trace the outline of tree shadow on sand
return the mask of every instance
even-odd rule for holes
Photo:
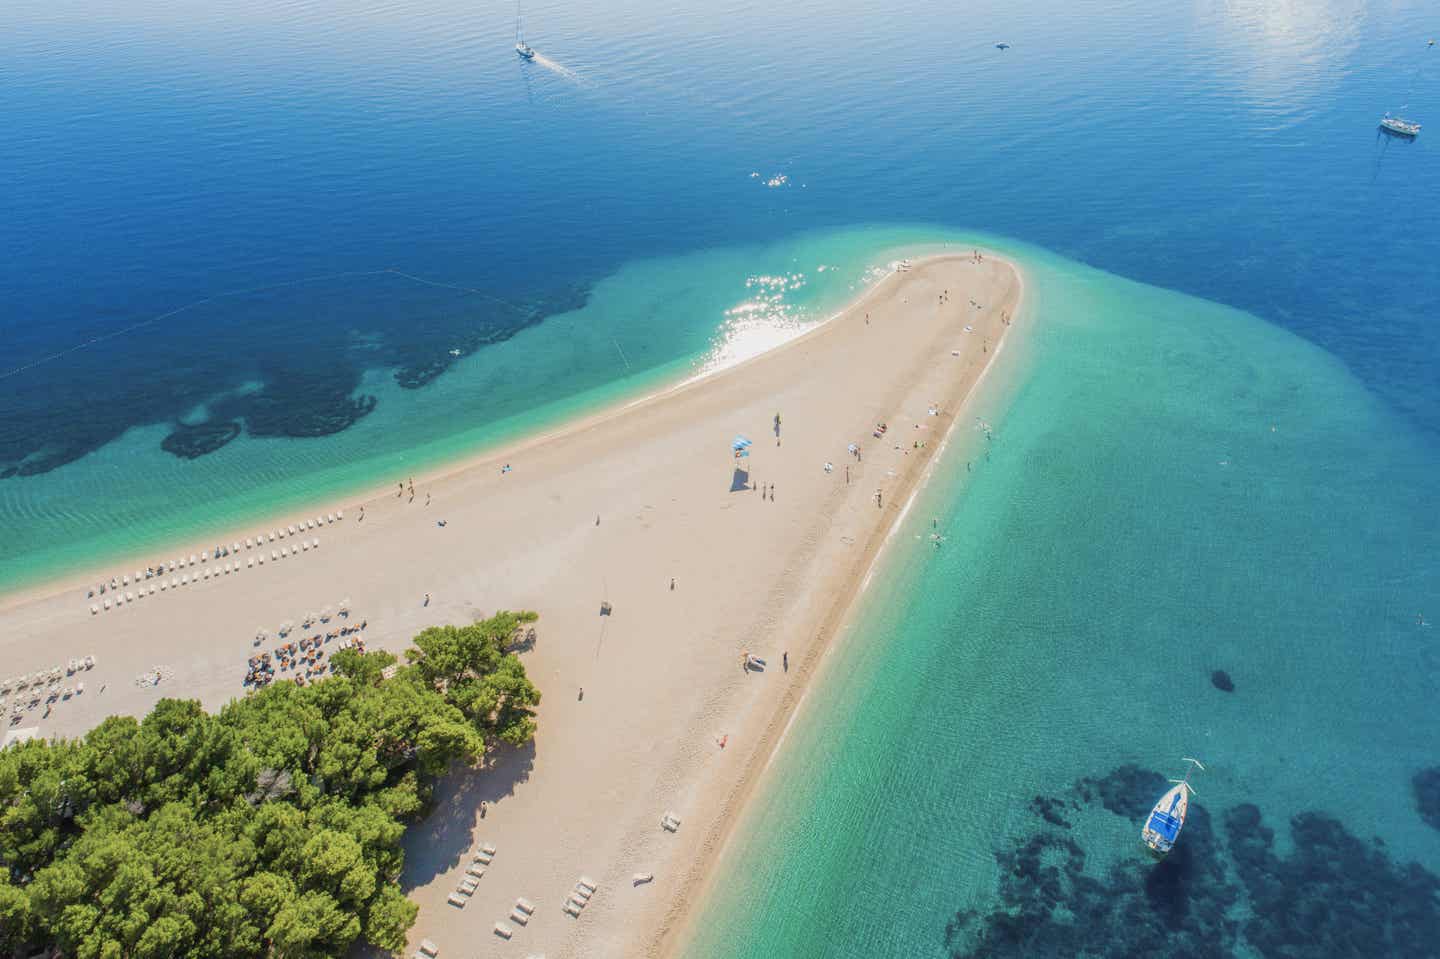
[[[533,766],[536,747],[531,743],[519,748],[501,745],[483,767],[456,766],[436,782],[432,809],[426,818],[408,829],[404,838],[405,864],[400,880],[401,889],[407,893],[434,880],[439,874],[458,865],[474,845],[476,832],[482,822],[480,808],[482,802],[492,805],[501,799],[513,796],[517,785],[528,780]]]

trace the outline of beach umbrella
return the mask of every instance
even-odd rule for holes
[[[752,445],[752,441],[742,435],[737,435],[732,442],[732,450],[739,451],[744,450]]]

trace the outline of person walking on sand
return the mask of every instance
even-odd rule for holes
[[[423,606],[428,607],[430,603],[431,597],[430,593],[426,592],[424,599]]]
[[[784,651],[782,654],[782,663],[784,671],[788,672],[788,651]]]

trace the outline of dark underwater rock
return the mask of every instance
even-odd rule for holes
[[[1084,778],[1077,783],[1077,795],[1082,801],[1092,802],[1098,799],[1106,809],[1125,818],[1138,819],[1148,813],[1157,799],[1169,787],[1166,778],[1159,773],[1126,763],[1100,779]]]
[[[1211,681],[1213,686],[1222,691],[1229,693],[1234,691],[1235,687],[1231,678],[1227,672],[1223,670],[1214,670],[1211,675]]]
[[[1072,824],[1060,815],[1066,807],[1063,800],[1036,795],[1032,800],[1029,807],[1032,812],[1038,815],[1050,823],[1065,828],[1070,828]]]
[[[1422,819],[1433,828],[1440,829],[1440,767],[1430,767],[1416,773],[1412,781],[1418,811]]]
[[[1434,957],[1440,936],[1440,878],[1414,863],[1394,863],[1380,843],[1365,842],[1350,834],[1336,818],[1304,811],[1290,820],[1294,851],[1282,858],[1275,853],[1275,833],[1254,804],[1240,804],[1224,812],[1218,831],[1207,809],[1193,799],[1181,839],[1167,859],[1155,864],[1140,852],[1136,817],[1136,852],[1100,876],[1086,875],[1086,853],[1076,834],[1045,829],[995,853],[1000,869],[998,900],[989,911],[969,909],[957,912],[944,931],[945,950],[955,959],[1097,956],[1226,959],[1242,953],[1276,959],[1328,959],[1335,956]],[[1159,774],[1126,765],[1099,779],[1081,779],[1076,792],[1114,812],[1136,808],[1124,795],[1135,789],[1146,795],[1141,816],[1166,782]]]
[[[162,440],[162,449],[180,458],[194,459],[219,449],[240,435],[242,428],[239,422],[225,421],[179,426]]]

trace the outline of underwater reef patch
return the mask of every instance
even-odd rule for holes
[[[989,910],[961,909],[944,928],[944,945],[952,959],[975,957],[1167,956],[1212,959],[1248,954],[1275,959],[1328,959],[1335,956],[1434,957],[1440,936],[1440,878],[1415,863],[1395,863],[1378,840],[1366,842],[1350,834],[1338,820],[1317,812],[1301,812],[1289,820],[1294,850],[1282,857],[1274,851],[1275,834],[1254,804],[1242,803],[1223,812],[1218,831],[1209,811],[1193,799],[1181,839],[1171,855],[1157,864],[1140,850],[1139,822],[1167,782],[1159,773],[1128,765],[1098,779],[1082,779],[1076,786],[1086,803],[1097,803],[1135,823],[1135,853],[1098,876],[1086,872],[1086,850],[1073,830],[1064,833],[1038,822],[1036,832],[995,853],[1001,876],[995,904]],[[1032,803],[1030,808],[1047,823],[1049,805]],[[1120,795],[1127,786],[1145,790],[1130,798]]]
[[[241,434],[242,425],[234,420],[178,426],[161,441],[162,449],[180,458],[194,459],[219,449]]]
[[[589,285],[567,285],[506,300],[479,289],[431,283],[393,271],[379,271],[358,280],[351,274],[253,291],[212,295],[165,314],[168,318],[145,336],[114,339],[104,349],[71,350],[62,361],[43,363],[0,384],[0,407],[6,410],[6,430],[0,430],[0,479],[48,473],[108,444],[133,427],[175,423],[199,405],[209,410],[206,424],[174,426],[161,442],[161,449],[185,460],[208,455],[241,435],[307,438],[334,434],[350,427],[376,407],[376,397],[357,393],[366,370],[394,369],[396,381],[406,388],[421,388],[449,370],[457,358],[503,341],[553,315],[582,307],[589,299]],[[108,327],[74,331],[79,340],[107,335]]]
[[[1217,689],[1229,693],[1234,691],[1235,687],[1233,681],[1227,672],[1223,670],[1214,670],[1211,675],[1211,683]]]
[[[1412,779],[1412,784],[1418,811],[1422,819],[1433,828],[1440,829],[1440,767],[1429,767],[1416,773]]]

